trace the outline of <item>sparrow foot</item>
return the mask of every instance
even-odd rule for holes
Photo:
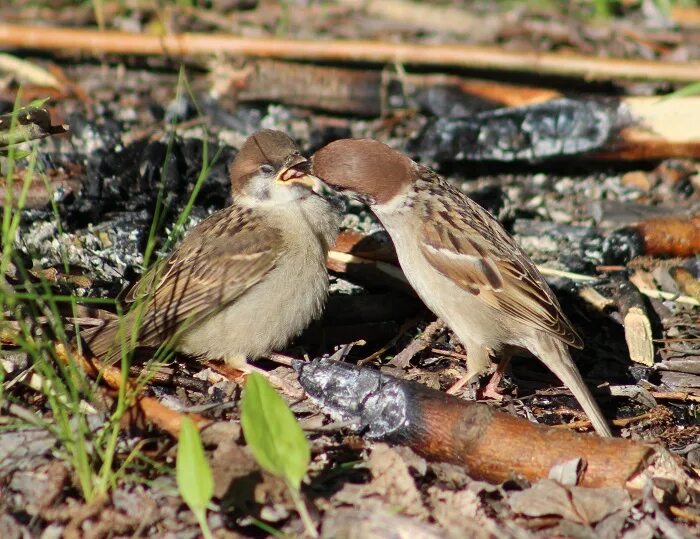
[[[504,401],[504,396],[499,388],[500,383],[503,377],[503,373],[497,369],[491,377],[486,385],[481,388],[477,389],[477,398],[480,400],[486,400],[488,399],[500,402]]]
[[[474,372],[468,371],[467,373],[445,391],[447,394],[454,395],[458,393],[472,378],[478,374]]]

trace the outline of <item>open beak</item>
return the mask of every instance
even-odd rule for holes
[[[285,164],[277,174],[275,181],[282,184],[301,184],[312,190],[318,185],[319,179],[310,173],[310,162],[305,158],[301,156],[297,156],[289,163]]]

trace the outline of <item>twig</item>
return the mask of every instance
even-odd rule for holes
[[[134,405],[143,416],[157,426],[175,437],[179,435],[182,419],[184,415],[166,407],[159,400],[146,396],[136,396]],[[63,344],[57,343],[55,349],[57,358],[64,362],[74,360],[89,375],[93,377],[101,376],[107,385],[115,389],[121,386],[122,374],[118,367],[102,365],[96,358],[88,359],[74,349],[69,353]],[[197,425],[201,427],[211,422],[198,414],[187,414]]]
[[[432,352],[445,357],[451,357],[457,359],[464,360],[464,361],[468,360],[468,356],[466,354],[462,354],[457,352],[435,348],[431,348],[431,352]]]
[[[633,284],[626,280],[620,279],[617,284],[615,291],[616,302],[621,316],[622,316],[626,342],[628,347],[629,356],[632,361],[651,367],[654,363],[654,345],[652,339],[651,323],[647,314],[643,298],[637,287]]]
[[[287,356],[283,354],[272,352],[266,356],[266,358],[274,362],[288,367],[292,367],[294,359],[293,357]]]
[[[369,364],[379,357],[396,344],[401,337],[410,329],[414,327],[418,322],[420,318],[412,318],[401,325],[397,334],[393,337],[383,346],[378,350],[370,355],[358,361],[356,365],[363,366]]]
[[[542,274],[546,276],[559,277],[566,278],[574,281],[583,282],[594,282],[598,280],[597,277],[560,270],[559,270],[538,265],[537,268]]]
[[[700,403],[700,396],[678,391],[674,392],[654,391],[650,391],[650,393],[655,399],[664,400],[672,400],[687,401],[696,402]]]
[[[647,412],[630,418],[614,419],[610,422],[615,426],[621,428],[640,421],[657,417],[653,412]],[[589,419],[581,419],[573,422],[553,425],[553,428],[571,429],[569,430],[584,428],[591,428],[592,425]]]
[[[269,37],[245,38],[222,34],[202,34],[194,33],[170,34],[162,36],[114,31],[16,25],[0,25],[0,46],[28,49],[56,50],[61,49],[78,50],[93,53],[137,54],[141,55],[164,54],[179,56],[223,54],[236,56],[323,61],[450,66],[474,69],[501,70],[578,77],[591,80],[627,79],[679,82],[696,82],[700,71],[700,62],[675,63],[647,60],[609,59],[569,54],[509,51],[495,47],[473,46],[458,44],[424,44],[353,40],[338,41],[279,39]]]
[[[585,486],[622,486],[639,471],[654,450],[642,444],[619,439],[606,439],[533,424],[526,420],[493,410],[487,405],[469,402],[426,387],[416,382],[401,380],[370,369],[358,370],[356,366],[330,361],[316,361],[299,368],[299,382],[316,403],[340,415],[357,417],[356,429],[369,439],[409,446],[420,455],[429,460],[448,462],[466,467],[472,477],[498,483],[518,474],[532,481],[546,477],[553,464],[580,457],[586,458],[588,465],[580,483]],[[324,381],[334,380],[332,387]]]
[[[68,398],[63,394],[57,393],[51,381],[34,372],[28,370],[11,379],[5,389],[9,389],[14,384],[19,383],[36,391],[56,397],[61,404],[69,404]],[[82,414],[97,414],[97,410],[89,403],[81,399],[79,403],[79,409]],[[0,359],[0,369],[8,374],[13,373],[14,367],[11,362]]]

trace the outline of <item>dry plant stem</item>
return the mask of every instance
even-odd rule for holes
[[[46,70],[30,62],[8,54],[0,53],[0,69],[5,72],[9,72],[14,74],[21,80],[35,85],[46,86],[58,89],[62,89],[62,84],[57,78]]]
[[[133,407],[148,421],[175,437],[179,436],[183,415],[163,405],[156,399],[146,396],[137,396]],[[95,359],[88,359],[74,349],[70,355],[63,345],[59,343],[55,347],[57,357],[62,361],[67,362],[72,359],[78,362],[81,368],[93,378],[101,375],[106,384],[116,390],[120,387],[122,378],[120,369],[113,366],[105,366]],[[200,428],[209,423],[207,419],[196,414],[187,414]]]
[[[50,50],[65,49],[96,53],[136,54],[140,55],[165,54],[176,56],[223,54],[252,57],[347,62],[365,62],[447,66],[535,73],[579,77],[590,80],[625,79],[695,82],[700,71],[700,62],[674,63],[644,60],[607,59],[568,54],[508,51],[494,47],[472,46],[457,44],[417,44],[354,40],[334,41],[278,39],[268,37],[244,38],[223,34],[203,34],[189,33],[158,36],[124,32],[14,25],[0,25],[0,46]]]

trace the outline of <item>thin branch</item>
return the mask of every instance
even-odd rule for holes
[[[104,53],[147,55],[165,54],[179,56],[222,54],[251,57],[344,62],[364,62],[439,66],[512,71],[585,78],[591,80],[626,79],[678,82],[696,82],[700,71],[700,62],[675,63],[649,60],[597,58],[571,54],[509,51],[494,47],[454,44],[396,43],[360,40],[311,40],[279,39],[270,37],[246,38],[223,34],[182,33],[162,36],[113,31],[13,25],[0,25],[0,46],[27,49],[57,50],[62,49],[76,50],[95,54]]]

